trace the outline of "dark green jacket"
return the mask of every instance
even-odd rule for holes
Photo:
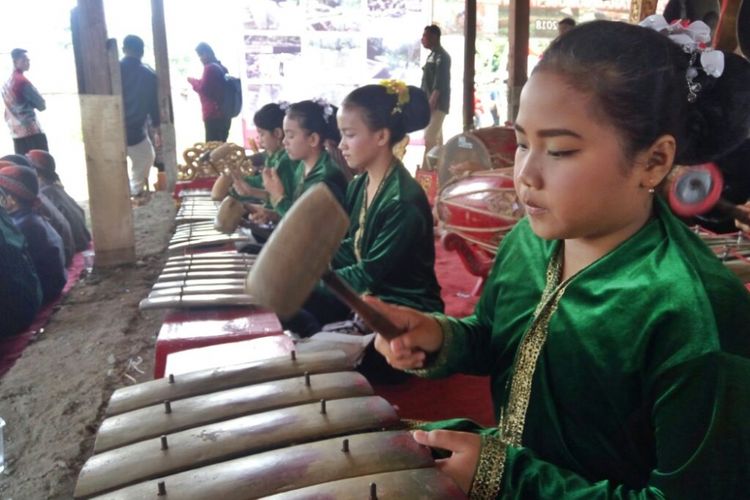
[[[634,499],[714,499],[747,498],[750,464],[750,297],[742,284],[689,229],[657,198],[654,216],[638,233],[575,275],[561,283],[560,242],[537,238],[525,218],[504,238],[474,315],[461,319],[439,317],[445,336],[444,346],[426,375],[443,375],[460,372],[491,376],[492,397],[500,425],[481,431],[466,421],[451,421],[431,425],[483,433],[483,445],[473,487],[477,497],[511,499],[559,498]]]
[[[265,166],[276,170],[283,186],[286,192],[292,192],[294,188],[295,174],[297,163],[289,158],[285,149],[281,148],[266,158]],[[260,189],[264,189],[263,179],[261,174],[245,176],[244,180],[249,186]],[[230,192],[231,196],[243,202],[254,201],[254,198],[241,196],[231,187]],[[267,206],[270,208],[270,202]]]
[[[333,261],[333,266],[337,273],[359,293],[370,293],[387,302],[404,305],[423,311],[443,311],[444,307],[434,269],[435,261],[433,222],[430,207],[423,189],[399,161],[392,168],[366,214],[358,259],[355,250],[355,237],[360,225],[360,218],[368,177],[366,173],[353,180],[348,189],[346,206],[350,217],[350,225],[347,235]]]
[[[339,166],[334,162],[327,152],[323,151],[313,168],[308,175],[305,175],[303,161],[298,161],[293,172],[292,186],[288,189],[285,183],[285,196],[273,208],[282,216],[286,214],[293,204],[305,191],[319,182],[323,182],[330,188],[334,195],[342,204],[347,187],[347,181]]]

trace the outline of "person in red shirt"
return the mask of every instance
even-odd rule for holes
[[[38,91],[25,76],[24,72],[29,71],[30,61],[25,49],[16,48],[11,51],[14,69],[12,75],[3,86],[0,92],[6,108],[5,119],[9,127],[14,143],[15,153],[22,155],[32,149],[40,149],[48,151],[47,139],[37,119],[35,109],[41,111],[46,110],[46,104],[44,99]]]
[[[202,109],[202,116],[205,128],[205,142],[214,141],[226,142],[232,118],[222,115],[221,107],[224,97],[224,77],[227,73],[227,69],[217,59],[212,48],[207,43],[201,42],[196,48],[196,52],[204,66],[204,70],[201,79],[188,78],[188,81],[199,95]]]

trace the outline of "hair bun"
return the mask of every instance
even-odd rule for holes
[[[687,140],[685,148],[677,159],[678,163],[689,165],[712,161],[725,155],[737,147],[750,136],[750,62],[735,54],[724,53],[725,67],[722,76],[716,79],[704,76],[697,80],[702,87],[694,104],[689,106],[686,127]]]
[[[429,123],[431,113],[428,100],[424,91],[417,87],[413,86],[408,86],[409,94],[409,102],[404,106],[402,111],[403,115],[405,129],[407,133],[416,131],[425,128]]]

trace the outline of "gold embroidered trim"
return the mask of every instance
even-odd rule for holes
[[[401,419],[401,423],[406,430],[422,430],[423,426],[430,423],[430,421],[423,420],[407,419]]]
[[[440,327],[443,334],[443,343],[435,358],[424,368],[412,370],[403,370],[409,373],[422,377],[428,377],[433,375],[447,365],[448,355],[450,351],[454,336],[453,329],[449,320],[445,315],[438,313],[430,314],[437,322]]]
[[[358,226],[353,239],[353,245],[356,259],[358,263],[362,260],[361,254],[362,250],[362,240],[364,233],[370,206],[374,204],[380,192],[394,168],[392,163],[388,168],[386,172],[378,185],[376,191],[370,204],[368,204],[367,196],[367,192],[369,184],[369,173],[366,179],[365,177],[364,186],[358,220]]]
[[[507,445],[499,436],[487,435],[482,435],[479,463],[469,492],[469,500],[476,500],[495,499],[500,492],[504,471],[505,462],[507,454]]]
[[[558,304],[566,289],[570,279],[560,284],[562,273],[562,254],[560,250],[551,260],[547,270],[547,282],[540,301],[534,313],[534,318],[530,327],[524,335],[521,341],[516,355],[507,406],[501,412],[499,427],[507,443],[516,446],[521,446],[522,438],[534,375],[539,355],[547,338],[549,322],[557,308]]]

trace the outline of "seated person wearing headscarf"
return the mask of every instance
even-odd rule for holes
[[[62,239],[66,266],[70,265],[73,256],[75,252],[75,248],[72,230],[68,221],[65,217],[46,196],[40,192],[38,196],[41,205],[39,209],[39,214],[45,217]],[[32,166],[27,157],[22,155],[12,154],[0,158],[0,168],[12,165],[18,165],[31,168]]]
[[[40,284],[34,269],[28,250],[25,238],[16,227],[2,206],[2,201],[7,195],[0,187],[0,277],[0,319],[0,338],[8,337],[20,333],[32,323],[41,303],[42,294]]]
[[[88,248],[92,237],[86,226],[84,211],[65,190],[56,171],[56,164],[53,156],[44,150],[31,150],[26,155],[36,172],[40,185],[40,194],[46,196],[70,224],[75,252],[80,252]]]
[[[42,303],[46,304],[60,294],[67,280],[62,239],[46,219],[39,215],[40,201],[38,197],[39,190],[37,177],[32,168],[16,165],[11,165],[0,168],[0,187],[6,194],[2,201],[13,222],[26,239],[31,257],[42,288]]]

